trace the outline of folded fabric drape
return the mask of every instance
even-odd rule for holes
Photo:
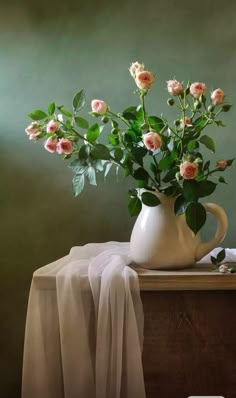
[[[145,398],[145,391],[142,364],[143,323],[143,312],[137,273],[130,267],[129,248],[129,243],[110,242],[102,244],[89,244],[82,247],[76,247],[72,248],[69,255],[36,271],[32,282],[29,300],[26,326],[23,371],[22,398]],[[39,288],[35,282],[35,276],[56,278],[56,290],[46,286]]]

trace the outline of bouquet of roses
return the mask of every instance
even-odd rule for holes
[[[92,110],[90,114],[100,121],[90,124],[80,113],[85,104],[85,95],[82,89],[74,97],[72,103],[72,110],[57,105],[53,102],[49,104],[47,111],[37,110],[32,111],[29,116],[33,121],[25,130],[31,141],[44,140],[44,147],[48,152],[62,155],[64,159],[71,159],[70,167],[74,173],[73,180],[73,190],[75,195],[79,195],[83,190],[85,181],[96,186],[96,174],[100,172],[106,177],[112,166],[122,170],[125,177],[131,176],[137,184],[129,190],[129,200],[128,205],[130,216],[138,215],[142,207],[142,203],[148,206],[158,206],[161,202],[158,193],[176,197],[174,210],[176,215],[185,213],[187,224],[194,233],[198,232],[206,221],[206,212],[204,206],[199,202],[200,198],[206,197],[214,192],[218,183],[226,183],[224,177],[220,174],[231,165],[234,159],[226,160],[221,158],[212,166],[210,160],[205,160],[201,152],[202,146],[215,153],[215,146],[213,138],[204,132],[212,125],[219,127],[225,126],[220,118],[221,114],[229,111],[231,107],[225,100],[225,96],[223,90],[219,88],[212,91],[208,101],[206,95],[206,84],[198,82],[184,84],[176,80],[167,80],[167,90],[171,97],[167,100],[167,104],[172,107],[177,107],[179,116],[171,122],[162,114],[158,116],[149,115],[145,106],[145,98],[149,92],[154,82],[154,75],[145,69],[143,64],[136,62],[131,65],[129,70],[137,87],[135,92],[140,100],[139,105],[131,106],[120,113],[113,112],[107,103],[102,100],[94,99],[91,104]],[[102,132],[107,125],[107,133]]]

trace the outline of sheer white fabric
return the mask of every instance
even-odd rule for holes
[[[85,246],[72,248],[69,255],[36,271],[32,282],[29,301],[26,326],[23,371],[22,398],[145,398],[145,391],[142,364],[143,324],[143,311],[140,296],[138,278],[136,272],[127,265],[130,264],[128,243],[111,242],[103,244],[89,244]],[[46,276],[47,281],[56,278],[56,290],[47,284],[43,285],[43,281]],[[35,282],[42,278],[40,286]]]

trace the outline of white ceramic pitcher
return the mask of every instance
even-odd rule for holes
[[[137,219],[132,232],[130,244],[130,252],[132,260],[138,265],[145,268],[154,269],[178,269],[191,267],[204,256],[221,243],[226,234],[228,226],[228,222],[226,214],[221,206],[211,203],[203,204],[207,212],[213,213],[217,220],[217,230],[213,239],[205,243],[201,242],[199,232],[196,236],[186,224],[185,215],[176,216],[174,212],[174,206],[175,198],[170,197],[162,194],[158,195],[162,203],[155,207],[149,207],[143,204],[142,209]]]

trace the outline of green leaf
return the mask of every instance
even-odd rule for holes
[[[148,152],[146,148],[142,147],[133,147],[131,151],[133,156],[135,160],[135,161],[141,165],[143,164],[143,158],[147,153]]]
[[[161,203],[159,199],[155,194],[148,192],[143,192],[141,196],[143,204],[150,207],[154,207],[160,204]]]
[[[173,157],[171,153],[168,154],[159,161],[159,166],[160,170],[167,170],[173,162],[174,161]]]
[[[100,134],[99,126],[96,122],[96,124],[92,125],[89,129],[86,134],[86,139],[90,142],[96,141]]]
[[[129,198],[128,207],[129,213],[131,217],[136,216],[139,214],[142,208],[142,204],[140,199],[137,197],[131,197]]]
[[[77,157],[76,159],[71,160],[73,161],[68,165],[68,167],[73,169],[74,167],[79,166],[81,165],[80,161]]]
[[[53,102],[49,104],[48,109],[48,113],[50,116],[54,114],[55,110],[55,103]]]
[[[106,177],[111,169],[113,164],[114,163],[109,163],[111,162],[107,163],[105,169],[104,173],[104,177]]]
[[[48,115],[43,111],[39,110],[33,110],[32,112],[27,115],[32,119],[36,121],[39,120],[41,120],[47,118]]]
[[[135,135],[136,136],[138,140],[142,140],[141,139],[143,133],[142,132],[141,126],[140,128],[140,123],[136,121],[134,122],[130,125],[130,130],[128,131],[132,130]]]
[[[225,249],[221,250],[217,255],[217,262],[220,263],[225,259],[226,254]]]
[[[130,197],[137,197],[138,195],[138,193],[136,189],[129,189],[128,193]]]
[[[227,112],[231,109],[232,105],[228,104],[223,104],[222,107],[222,111]]]
[[[79,127],[83,129],[87,129],[89,128],[89,124],[86,119],[85,119],[81,117],[76,117],[74,118],[75,122],[78,126]]]
[[[185,199],[189,202],[191,202],[197,200],[198,196],[198,185],[196,181],[192,180],[184,180],[183,185],[183,194]]]
[[[201,203],[195,202],[191,202],[187,207],[185,214],[186,214],[186,220],[187,224],[192,231],[196,234],[202,227],[205,224],[206,220],[206,211],[204,207]]]
[[[152,129],[158,132],[160,132],[163,128],[165,124],[164,123],[162,119],[155,116],[151,116],[149,117],[148,118],[148,122]]]
[[[110,144],[114,146],[117,146],[119,143],[119,136],[117,135],[115,135],[111,133],[111,134],[108,135],[108,139]]]
[[[84,174],[78,174],[73,177],[72,181],[74,196],[77,196],[83,191],[85,179],[84,176]]]
[[[175,215],[181,215],[181,214],[185,213],[186,209],[186,208],[188,204],[185,199],[182,195],[180,195],[176,198],[174,206]]]
[[[174,197],[178,195],[180,192],[180,188],[177,184],[176,186],[170,186],[164,189],[163,192],[164,194],[165,192],[165,195]]]
[[[206,135],[203,135],[200,139],[199,141],[204,145],[207,147],[205,148],[207,148],[213,152],[215,152],[215,146],[214,142],[212,138]]]
[[[151,163],[150,165],[150,169],[155,175],[158,171],[158,167],[155,163]]]
[[[210,161],[208,160],[204,165],[203,169],[204,171],[209,169],[210,165]]]
[[[121,148],[116,148],[114,152],[114,157],[117,162],[119,162],[123,157],[123,152]]]
[[[66,119],[65,125],[68,130],[71,130],[72,127],[71,122],[69,119],[67,121]]]
[[[89,151],[90,149],[88,145],[84,145],[80,148],[79,153],[79,159],[81,160],[85,160],[87,159],[89,155]]]
[[[187,148],[190,153],[192,153],[194,150],[199,148],[199,143],[197,141],[193,140],[192,140],[187,144]]]
[[[136,180],[137,186],[139,188],[147,188],[147,182],[144,180]]]
[[[95,166],[96,170],[101,171],[103,171],[104,167],[104,165],[106,162],[102,160],[99,160],[99,159],[95,162]]]
[[[127,120],[134,120],[132,121],[136,120],[136,106],[131,106],[127,108],[123,111],[122,116]]]
[[[210,257],[212,263],[216,266],[218,265],[217,259],[213,256]]]
[[[133,143],[133,142],[135,143],[139,141],[138,138],[135,133],[132,129],[129,129],[124,135],[124,139],[126,143]]]
[[[204,197],[208,196],[214,192],[216,188],[217,184],[212,182],[213,181],[209,181],[205,180],[207,181],[201,181],[197,183],[198,197]]]
[[[72,115],[70,111],[68,110],[63,106],[60,106],[56,108],[64,115],[68,117],[72,117]]]
[[[206,122],[206,120],[204,116],[200,116],[199,118],[194,121],[195,128],[196,127],[200,129],[202,129],[204,126]]]
[[[179,167],[173,167],[171,168],[169,169],[171,170],[168,170],[164,178],[163,177],[163,182],[167,182],[165,183],[169,182],[174,179],[175,181],[176,177],[175,176],[178,171],[179,171]]]
[[[216,121],[217,120],[214,121],[218,128],[219,127],[226,127],[226,124],[222,123],[224,122],[220,120]]]
[[[142,107],[140,106],[141,107],[137,107],[137,109],[136,118],[139,123],[143,123],[144,119],[144,112]]]
[[[92,148],[91,153],[92,154],[94,158],[104,160],[109,160],[110,158],[110,154],[109,150],[105,145],[101,144],[97,144]]]
[[[85,104],[85,96],[83,88],[82,90],[81,90],[74,96],[72,104],[73,104],[73,108],[74,112],[77,112],[83,108]]]
[[[148,181],[149,177],[148,172],[147,174],[146,170],[141,167],[135,170],[133,175],[135,179],[140,180]]]
[[[227,183],[224,178],[223,176],[220,176],[218,180],[221,184],[222,183],[227,184]]]
[[[92,166],[88,167],[87,172],[87,174],[88,180],[90,184],[95,186],[97,185],[96,180],[96,173],[95,169]]]
[[[69,165],[68,167],[72,169],[75,174],[83,174],[87,169],[87,165],[84,165],[82,164],[80,159],[74,159]]]
[[[234,157],[233,159],[227,160],[227,166],[231,166],[233,162],[235,159]]]

